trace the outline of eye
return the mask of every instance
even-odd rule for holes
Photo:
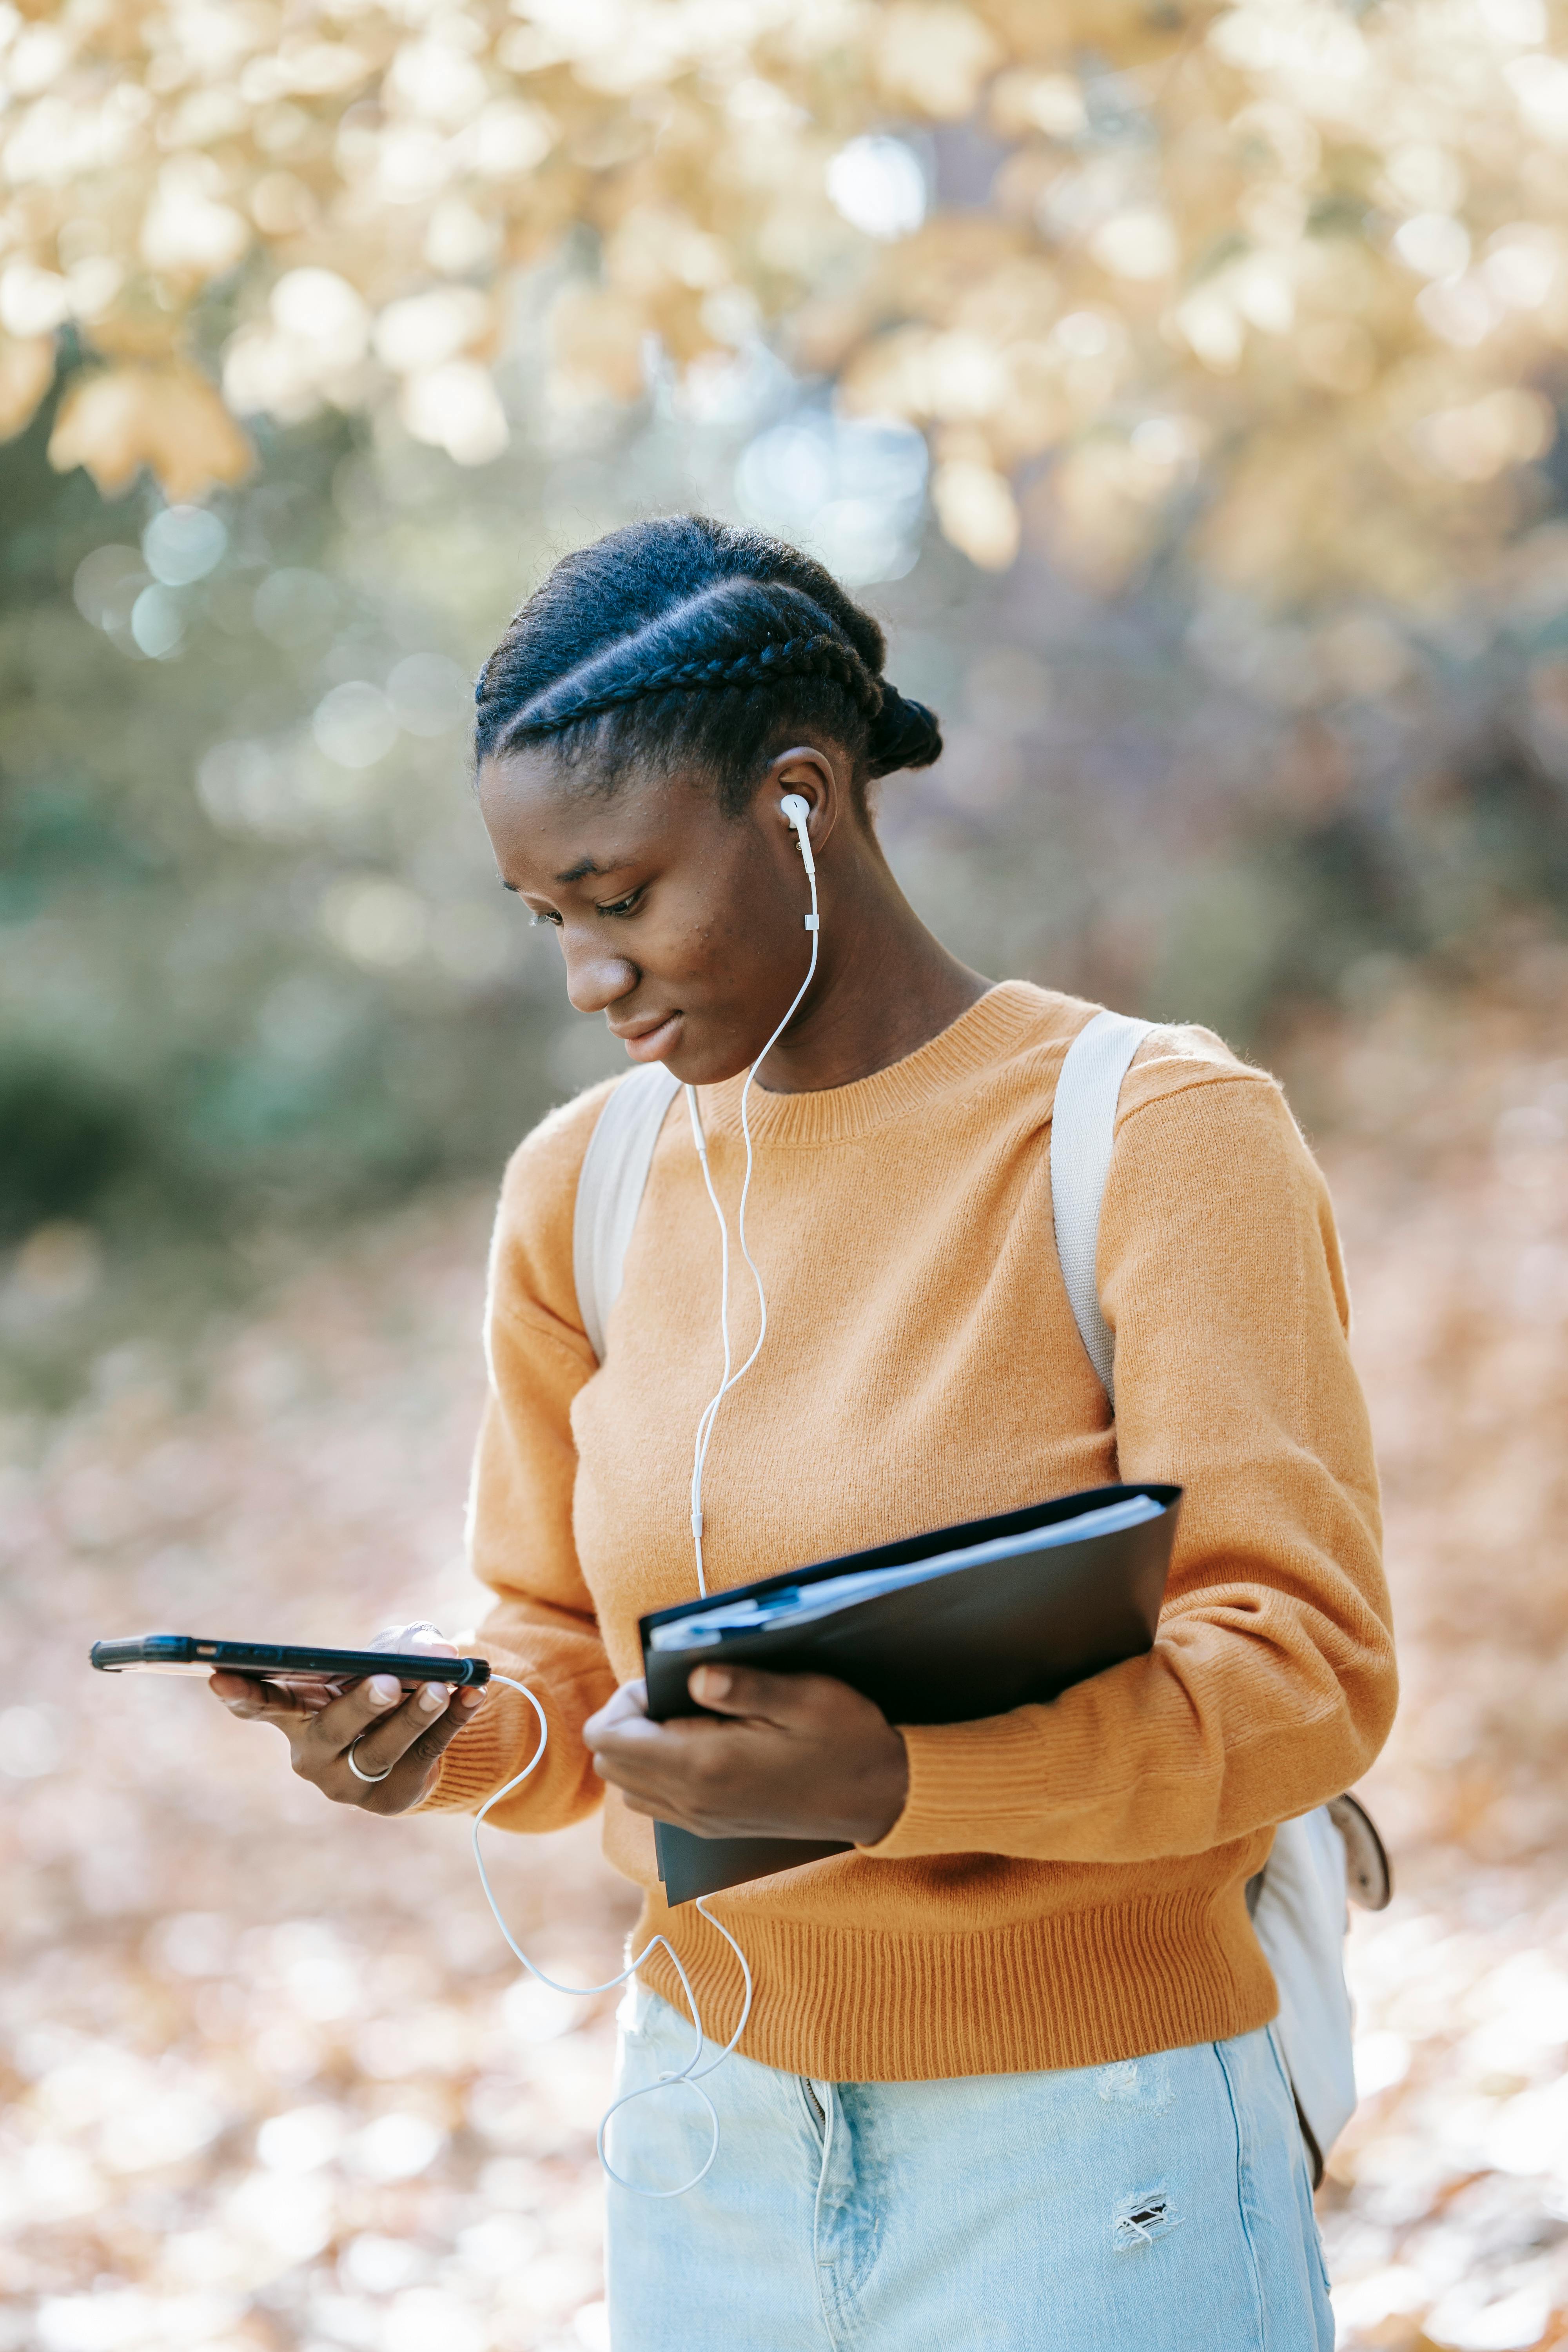
[[[625,918],[633,914],[639,908],[645,896],[644,887],[640,887],[618,901],[599,905],[596,911],[604,916],[616,919]]]

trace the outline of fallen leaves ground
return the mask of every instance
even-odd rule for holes
[[[1568,2343],[1568,1888],[1561,1864],[1568,1828],[1568,1580],[1562,1570],[1568,1499],[1568,1068],[1562,1048],[1561,966],[1540,972],[1534,1003],[1456,1009],[1414,999],[1393,1009],[1334,1069],[1336,1139],[1328,1159],[1352,1267],[1357,1355],[1377,1431],[1405,1694],[1395,1733],[1363,1790],[1394,1849],[1399,1892],[1388,1912],[1354,1926],[1351,1972],[1360,2008],[1358,2073],[1366,2095],[1321,2198],[1342,2346],[1486,2352]]]
[[[232,1723],[195,1685],[89,1677],[84,1653],[93,1635],[156,1627],[344,1639],[419,1614],[458,1626],[475,1612],[457,1548],[476,1402],[485,1204],[430,1202],[298,1269],[265,1305],[174,1359],[151,1343],[109,1355],[74,1410],[8,1427],[0,1515],[5,1877],[1,2347],[79,2352],[591,2352],[605,2344],[594,2133],[610,2075],[613,1997],[574,2005],[518,1980],[477,1894],[463,1824],[339,1815],[288,1775],[275,1734]],[[1335,1108],[1330,1160],[1355,1281],[1358,1351],[1379,1432],[1407,1696],[1394,1741],[1364,1789],[1395,1851],[1399,1896],[1352,1937],[1366,2097],[1321,2198],[1345,2347],[1490,2352],[1568,2342],[1568,1904],[1558,1858],[1568,1825],[1567,1587],[1559,1570],[1568,1396],[1568,1064],[1542,1045],[1550,1026],[1505,1007],[1442,1019],[1420,1004],[1394,1010],[1316,1070]],[[497,1839],[500,1880],[521,1935],[557,1973],[591,1982],[616,1969],[632,1904],[598,1859],[592,1827],[536,1845]]]

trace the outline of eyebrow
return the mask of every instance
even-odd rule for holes
[[[623,869],[625,860],[606,866],[599,864],[591,856],[581,859],[553,877],[558,885],[570,885],[587,877],[608,876]],[[502,887],[517,895],[519,886],[500,877]]]

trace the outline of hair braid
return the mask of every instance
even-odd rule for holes
[[[941,754],[941,736],[933,715],[881,677],[884,644],[879,627],[814,561],[768,537],[688,516],[628,527],[565,559],[521,609],[482,669],[477,689],[476,748],[480,760],[536,740],[553,740],[567,765],[591,761],[605,784],[637,760],[668,767],[683,758],[713,770],[726,807],[742,808],[774,751],[813,730],[842,744],[851,756],[857,784],[901,766],[925,765]]]
[[[588,718],[653,696],[678,691],[771,685],[792,677],[834,677],[868,718],[875,719],[881,710],[887,688],[872,677],[852,648],[822,632],[801,638],[770,642],[732,656],[667,664],[620,682],[572,694],[568,678],[558,692],[521,713],[508,732],[509,741],[559,731]]]

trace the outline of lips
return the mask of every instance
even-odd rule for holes
[[[677,1011],[658,1021],[632,1029],[616,1029],[613,1032],[624,1044],[629,1059],[638,1064],[660,1062],[676,1045],[683,1015]]]

